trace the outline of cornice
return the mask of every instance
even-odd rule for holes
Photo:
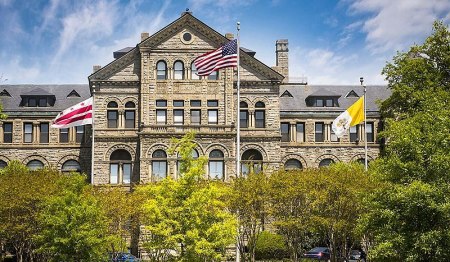
[[[105,80],[129,65],[134,62],[136,57],[140,54],[139,53],[136,47],[121,57],[117,59],[114,60],[107,65],[98,70],[89,76],[88,78],[90,82],[95,81],[101,80]]]

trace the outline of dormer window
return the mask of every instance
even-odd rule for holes
[[[40,96],[42,97],[36,96],[23,96],[22,99],[21,105],[24,107],[51,107],[53,106],[55,102],[55,98],[54,97]]]
[[[4,96],[11,97],[11,96],[7,90],[5,89],[4,88],[2,92],[0,92],[0,96]]]
[[[338,107],[338,99],[334,97],[313,97],[315,98],[310,98],[310,103],[308,103],[309,106],[318,107]]]

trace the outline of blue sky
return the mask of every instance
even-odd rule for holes
[[[189,8],[193,15],[221,33],[236,32],[236,22],[241,21],[240,37],[242,46],[256,51],[256,58],[270,66],[275,65],[275,40],[280,39],[289,39],[290,78],[307,77],[309,84],[359,84],[359,77],[363,76],[367,84],[385,84],[381,70],[397,51],[405,50],[415,43],[420,45],[432,31],[432,22],[438,19],[450,24],[450,0],[444,0],[280,0],[185,0],[181,1],[146,0],[123,1],[101,0],[92,1],[80,0],[19,0],[0,0],[0,74],[2,84],[53,84],[86,83],[93,65],[105,65],[113,60],[112,53],[124,47],[137,45],[141,32],[154,33],[179,17],[181,12]]]

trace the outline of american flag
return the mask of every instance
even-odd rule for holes
[[[237,39],[234,39],[217,49],[213,51],[204,54],[196,58],[194,64],[197,70],[197,74],[200,76],[205,76],[209,75],[214,71],[216,71],[222,68],[233,67],[237,66]]]
[[[59,113],[52,123],[51,127],[56,128],[67,128],[75,126],[79,126],[93,123],[92,110],[93,99],[91,97]]]

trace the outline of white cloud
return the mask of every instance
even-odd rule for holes
[[[367,34],[366,39],[367,46],[372,53],[382,53],[388,51],[402,50],[416,42],[421,42],[431,31],[433,22],[438,19],[447,19],[450,9],[450,1],[446,0],[357,0],[350,4],[350,11],[356,14],[363,13],[370,13],[374,15],[364,22],[363,31]]]

